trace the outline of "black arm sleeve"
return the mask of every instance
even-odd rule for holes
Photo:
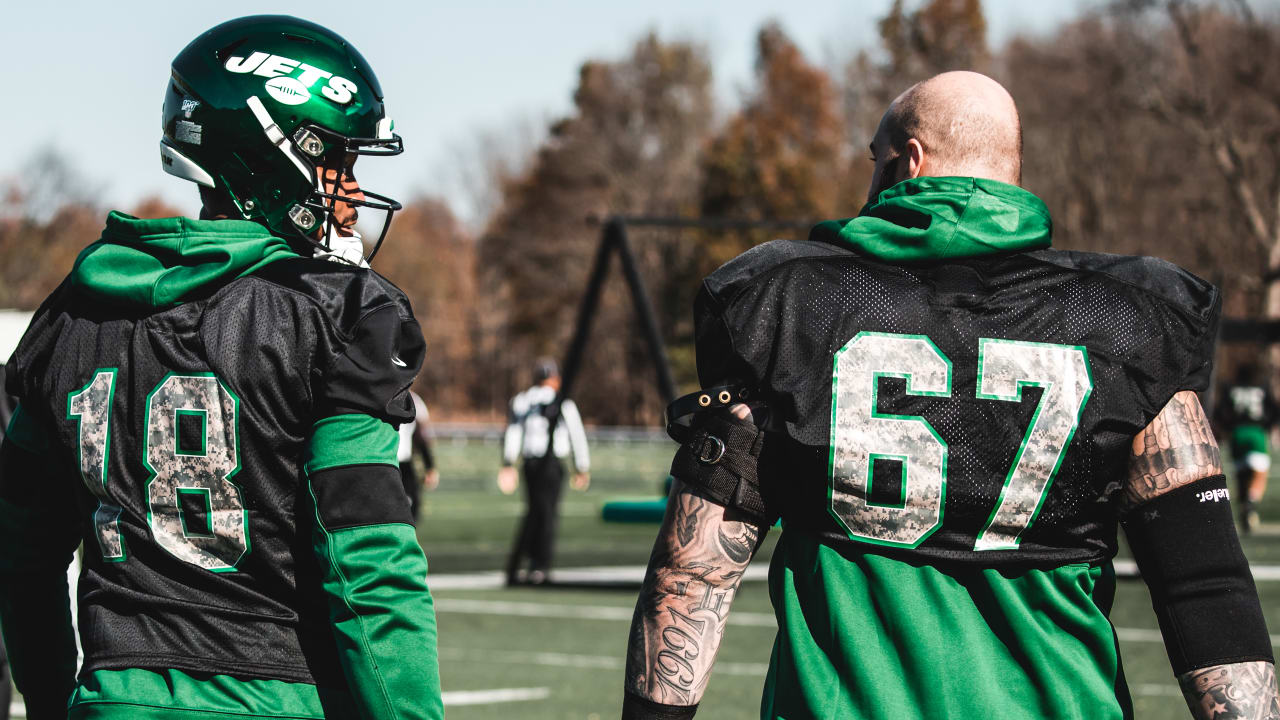
[[[669,705],[652,701],[627,692],[624,695],[624,701],[622,713],[622,720],[693,720],[699,705],[685,706]]]
[[[313,473],[310,478],[320,521],[325,529],[331,532],[347,528],[390,523],[413,524],[413,520],[397,467],[383,464],[361,464],[330,468]]]
[[[1243,554],[1234,527],[1225,477],[1217,474],[1163,494],[1132,509],[1122,520],[1136,561],[1148,588],[1175,675],[1204,667],[1250,661],[1273,661],[1271,644],[1249,565]]]

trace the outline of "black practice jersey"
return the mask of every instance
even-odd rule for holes
[[[425,348],[405,295],[375,272],[320,260],[299,258],[278,261],[221,287],[209,296],[162,311],[124,311],[87,300],[66,282],[40,308],[9,366],[8,388],[51,440],[52,452],[84,532],[84,569],[80,585],[80,624],[86,671],[126,667],[165,668],[337,685],[344,684],[311,539],[317,513],[305,485],[304,464],[313,424],[326,417],[357,412],[397,424],[414,418],[408,390]]]
[[[1243,383],[1226,387],[1222,392],[1217,406],[1219,422],[1228,429],[1243,425],[1260,425],[1269,427],[1276,423],[1277,411],[1276,404],[1269,390],[1261,385]]]
[[[880,552],[912,559],[990,566],[1049,566],[1108,558],[1115,553],[1117,506],[1112,500],[1124,480],[1132,440],[1178,390],[1204,390],[1210,376],[1220,299],[1214,287],[1164,261],[1145,258],[1047,250],[911,265],[888,265],[831,243],[779,241],[756,247],[707,277],[696,304],[698,368],[703,387],[743,381],[768,405],[765,497],[787,528],[808,531],[840,550]]]

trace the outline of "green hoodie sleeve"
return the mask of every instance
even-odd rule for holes
[[[352,693],[366,720],[410,720],[443,718],[436,645],[436,625],[432,600],[426,583],[427,563],[415,534],[396,462],[397,433],[393,425],[363,414],[345,414],[322,419],[314,425],[306,467],[309,490],[317,518],[312,541],[320,565],[338,652]]]
[[[0,449],[0,626],[10,658],[13,680],[24,698],[30,720],[65,717],[68,698],[75,687],[76,651],[71,618],[66,572],[79,539],[76,529],[73,506],[65,489],[66,478],[57,477],[53,469],[60,466],[47,456],[49,443],[36,423],[19,406]]]

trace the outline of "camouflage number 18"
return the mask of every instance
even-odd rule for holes
[[[901,547],[917,547],[942,525],[946,490],[947,443],[923,417],[878,413],[876,397],[880,377],[904,377],[909,395],[951,397],[952,361],[926,336],[861,332],[836,352],[834,365],[830,462],[830,512],[854,540]],[[1023,386],[1038,386],[1044,390],[1013,464],[1005,479],[997,504],[975,541],[974,550],[1017,549],[1023,532],[1034,522],[1093,389],[1085,347],[981,338],[979,342],[977,398],[1020,403]],[[901,461],[902,491],[898,502],[878,503],[870,501],[873,462],[880,457]]]
[[[214,572],[230,572],[249,550],[248,521],[239,487],[230,481],[238,469],[238,399],[211,373],[166,376],[147,396],[143,461],[150,473],[147,485],[148,525],[157,544],[179,559]],[[99,369],[88,385],[68,397],[68,418],[79,422],[81,473],[86,484],[100,502],[93,518],[104,560],[124,561],[126,554],[118,523],[121,510],[107,491],[110,444],[110,424],[116,369]]]

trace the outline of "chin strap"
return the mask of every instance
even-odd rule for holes
[[[364,248],[362,236],[356,231],[352,230],[354,234],[350,236],[330,234],[328,248],[323,248],[318,246],[314,254],[315,257],[348,264],[359,267],[368,268],[369,266],[364,255]]]

